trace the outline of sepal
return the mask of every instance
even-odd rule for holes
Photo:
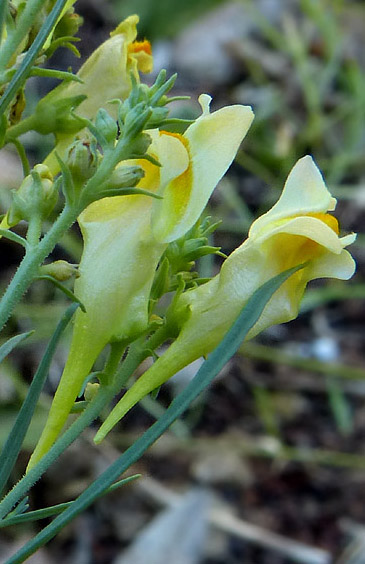
[[[53,177],[50,172],[47,166],[39,163],[24,180],[18,190],[13,192],[13,201],[8,212],[7,219],[9,225],[13,226],[21,220],[31,221],[29,220],[36,216],[43,220],[47,218],[54,208],[58,199],[58,191],[53,181]]]

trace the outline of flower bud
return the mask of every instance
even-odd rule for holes
[[[60,101],[73,98],[82,95],[83,97],[77,108],[77,113],[81,116],[90,120],[94,120],[100,107],[105,107],[112,99],[126,100],[132,88],[131,76],[139,83],[139,70],[149,73],[152,69],[152,61],[151,48],[148,42],[139,42],[135,41],[137,34],[137,24],[139,20],[138,16],[134,15],[129,17],[123,22],[111,33],[111,37],[99,46],[90,56],[77,73],[82,82],[71,81],[62,83],[47,95],[45,99],[49,105],[55,105]],[[74,129],[67,135],[58,135],[56,150],[63,160],[68,146],[73,139]],[[59,163],[52,152],[47,158],[47,163],[55,174],[59,170]],[[84,124],[80,122],[76,132],[84,128]]]
[[[19,189],[13,192],[13,201],[8,213],[8,221],[9,225],[14,225],[23,219],[28,221],[35,216],[40,216],[41,220],[47,218],[55,206],[58,199],[58,192],[53,182],[53,178],[47,166],[42,164],[37,164],[31,173],[23,181]]]
[[[146,153],[152,141],[150,135],[144,132],[135,137],[129,146],[133,158],[143,157]]]
[[[71,9],[64,14],[57,24],[53,36],[53,40],[62,37],[70,37],[76,35],[80,27],[83,23],[83,18],[78,14],[74,12],[74,9]]]
[[[88,382],[86,386],[84,394],[85,400],[89,402],[92,401],[99,391],[100,385],[99,383],[94,383]]]
[[[154,107],[153,110],[148,122],[148,127],[150,128],[159,127],[161,124],[167,117],[169,113],[169,109],[165,107]]]
[[[117,166],[113,172],[104,187],[111,190],[120,188],[124,188],[135,187],[138,183],[144,176],[144,171],[141,166],[135,165],[122,165]]]
[[[64,260],[60,260],[47,264],[40,266],[40,274],[45,275],[51,276],[57,280],[63,282],[71,278],[73,275],[78,274],[77,268],[75,265],[71,264]]]
[[[134,108],[130,109],[126,115],[124,123],[123,132],[124,135],[130,137],[132,139],[142,132],[146,125],[152,113],[152,109],[147,106],[144,102],[139,102]]]
[[[118,134],[118,128],[116,120],[112,118],[108,112],[104,108],[100,108],[97,113],[95,120],[95,126],[99,133],[104,137],[108,144],[108,145],[113,146]]]
[[[86,95],[81,94],[76,96],[65,98],[53,99],[52,92],[40,100],[32,117],[33,129],[39,133],[44,134],[55,133],[53,134],[66,133],[75,133],[80,130],[82,126],[80,120],[70,112],[76,108],[86,99]]]
[[[85,182],[87,180],[93,176],[96,171],[101,158],[100,154],[97,150],[95,141],[84,138],[82,139],[78,139],[69,147],[66,163],[70,170],[76,189],[81,187]]]

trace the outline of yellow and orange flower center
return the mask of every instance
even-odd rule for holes
[[[134,41],[128,45],[128,57],[129,61],[136,61],[138,70],[144,73],[148,73],[152,71],[153,67],[153,61],[151,45],[147,39],[142,41]]]
[[[152,50],[150,42],[148,40],[138,41],[137,40],[133,42],[128,46],[128,52],[131,53],[136,53],[143,52],[147,54],[148,55],[152,55]]]

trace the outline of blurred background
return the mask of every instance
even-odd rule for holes
[[[351,282],[318,281],[309,286],[297,321],[271,328],[245,345],[188,413],[130,470],[143,476],[98,502],[28,562],[83,564],[285,564],[360,564],[365,562],[365,336],[364,327],[365,213],[364,122],[365,100],[365,3],[336,0],[184,0],[107,0],[79,0],[75,10],[85,18],[80,33],[81,62],[65,49],[58,52],[50,64],[77,70],[83,61],[108,35],[120,20],[133,13],[140,14],[139,37],[151,39],[155,63],[154,75],[145,77],[150,83],[161,68],[179,73],[173,95],[191,95],[191,100],[175,103],[172,112],[177,117],[196,117],[199,112],[197,97],[203,91],[213,96],[212,109],[235,103],[252,104],[256,118],[231,168],[212,197],[209,214],[223,222],[211,240],[228,254],[245,239],[250,223],[277,200],[288,172],[299,157],[310,153],[322,171],[331,192],[338,199],[337,216],[344,233],[356,231],[359,237],[351,249],[359,267]],[[92,444],[92,432],[86,433],[54,466],[35,487],[31,501],[33,510],[75,498],[94,478],[147,428],[196,372],[199,361],[164,386],[156,400],[149,398],[135,408],[97,449]],[[42,280],[34,284],[7,327],[8,335],[35,328],[35,334],[0,367],[0,446],[4,442],[49,337],[66,306],[66,298]],[[69,333],[57,351],[48,382],[14,476],[14,482],[20,477],[42,426],[67,354]],[[2,213],[10,202],[10,189],[18,186],[23,176],[17,155],[9,147],[0,152],[0,204]],[[0,562],[35,533],[42,524],[31,524],[0,531]],[[0,241],[1,286],[5,286],[22,253],[11,241]],[[78,262],[83,246],[76,226],[54,251],[53,258]],[[23,140],[34,162],[39,162],[51,148],[53,140],[30,133]],[[28,111],[53,83],[49,79],[28,81]],[[206,257],[199,266],[203,276],[216,274],[219,264]]]

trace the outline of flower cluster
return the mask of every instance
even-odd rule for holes
[[[74,292],[85,307],[76,317],[69,356],[49,413],[48,421],[31,460],[31,466],[49,449],[61,431],[77,397],[97,358],[107,344],[118,341],[126,346],[149,330],[151,292],[157,269],[168,246],[188,232],[200,218],[214,189],[231,164],[253,120],[253,112],[249,106],[232,105],[210,113],[210,96],[203,94],[198,98],[203,112],[182,134],[168,132],[162,128],[148,129],[149,145],[146,157],[121,161],[114,172],[123,173],[124,167],[138,167],[143,173],[137,187],[159,197],[155,198],[142,194],[106,197],[90,204],[80,215],[79,221],[84,241],[84,248]],[[337,220],[329,213],[336,205],[311,157],[306,156],[298,161],[289,175],[281,197],[272,209],[254,222],[247,238],[224,262],[219,274],[206,283],[178,293],[167,320],[175,329],[175,340],[167,350],[125,394],[101,427],[95,439],[98,443],[131,407],[183,367],[200,356],[209,354],[223,338],[244,305],[257,288],[269,279],[291,267],[305,263],[305,267],[289,278],[274,295],[250,333],[251,338],[268,326],[293,319],[297,314],[301,298],[308,282],[318,277],[350,278],[354,271],[354,260],[344,248],[354,241],[354,234],[340,237]],[[137,17],[133,16],[122,23],[107,41],[85,63],[78,74],[84,84],[74,82],[51,93],[47,103],[56,107],[60,99],[78,100],[78,114],[92,120],[101,106],[113,98],[125,99],[132,88],[131,73],[138,82],[138,70],[151,71],[152,60],[149,42],[135,42]],[[74,132],[59,132],[57,150],[62,153],[73,138]],[[55,173],[58,166],[52,153],[46,162]]]

